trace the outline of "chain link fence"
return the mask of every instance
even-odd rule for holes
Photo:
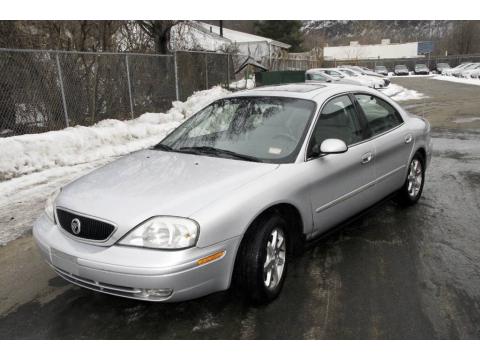
[[[135,118],[146,112],[164,112],[170,108],[172,101],[179,100],[183,101],[196,91],[208,89],[216,85],[227,86],[234,77],[231,54],[198,52],[177,52],[169,55],[118,53],[96,53],[57,51],[0,49],[0,137],[62,129],[69,126],[82,125],[91,125],[101,120],[108,119],[125,120]]]

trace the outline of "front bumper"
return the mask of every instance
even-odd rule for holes
[[[108,247],[103,247],[82,243],[67,237],[43,214],[33,225],[34,239],[45,261],[62,277],[68,281],[80,286],[93,290],[113,295],[141,300],[170,302],[187,300],[229,288],[237,248],[241,237],[232,238],[204,248],[195,247],[179,251],[149,249],[115,245]],[[222,256],[211,262],[201,265],[196,262],[200,259],[219,252],[225,252]]]

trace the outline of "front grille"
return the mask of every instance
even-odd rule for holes
[[[57,208],[57,218],[60,225],[64,230],[73,235],[77,237],[89,240],[99,241],[103,241],[109,238],[115,229],[113,225],[102,221],[72,213],[68,211],[61,209]],[[80,226],[80,232],[74,233],[72,226],[72,220],[78,219]]]

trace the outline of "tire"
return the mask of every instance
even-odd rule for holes
[[[284,218],[277,214],[273,214],[256,221],[247,232],[243,240],[237,256],[237,265],[235,271],[236,282],[238,286],[250,301],[256,304],[265,304],[274,300],[280,293],[285,280],[289,255],[292,251],[288,250],[292,240],[291,231],[288,231],[288,225]],[[267,263],[271,270],[266,270]]]
[[[398,198],[399,202],[403,205],[409,206],[413,205],[418,202],[422,194],[424,184],[425,180],[425,159],[421,154],[417,152],[409,163],[407,177],[404,184],[400,190],[398,194]]]

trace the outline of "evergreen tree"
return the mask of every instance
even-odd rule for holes
[[[302,25],[302,21],[296,20],[268,20],[264,21],[257,21],[255,24],[255,31],[257,35],[269,38],[291,45],[290,52],[298,52],[302,51],[303,34],[301,30]]]

